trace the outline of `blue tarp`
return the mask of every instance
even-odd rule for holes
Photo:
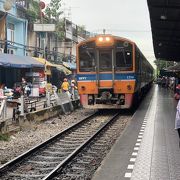
[[[31,57],[27,56],[21,56],[9,54],[0,54],[0,65],[4,66],[5,67],[23,68],[28,68],[39,67],[43,67],[45,66],[41,63],[37,61]]]

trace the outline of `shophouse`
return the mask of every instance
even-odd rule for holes
[[[9,0],[0,0],[0,27],[1,25],[0,35],[1,39],[0,40],[0,51],[1,53],[5,53],[23,56],[26,55],[27,32],[27,27],[28,23],[27,19],[23,18],[22,17],[20,11],[24,10],[25,1],[18,2]]]

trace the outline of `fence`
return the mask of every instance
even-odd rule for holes
[[[0,121],[6,119],[7,115],[7,101],[6,97],[0,97]]]

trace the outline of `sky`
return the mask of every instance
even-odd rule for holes
[[[153,48],[152,37],[150,22],[149,13],[147,5],[147,0],[106,0],[89,0],[91,1],[83,0],[62,0],[62,10],[66,13],[62,15],[68,17],[74,23],[78,25],[84,25],[87,31],[98,33],[103,33],[103,29],[106,29],[106,33],[118,36],[127,38],[135,42],[145,56],[155,68],[153,61],[155,60]],[[51,1],[49,0],[42,0],[47,4]]]

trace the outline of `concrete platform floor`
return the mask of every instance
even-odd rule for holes
[[[180,153],[178,133],[174,128],[177,101],[173,99],[173,94],[170,90],[154,85],[154,86],[142,102],[125,131],[112,148],[112,149],[103,162],[101,167],[99,167],[92,179],[95,180],[125,180],[129,179],[134,180],[180,180]]]

